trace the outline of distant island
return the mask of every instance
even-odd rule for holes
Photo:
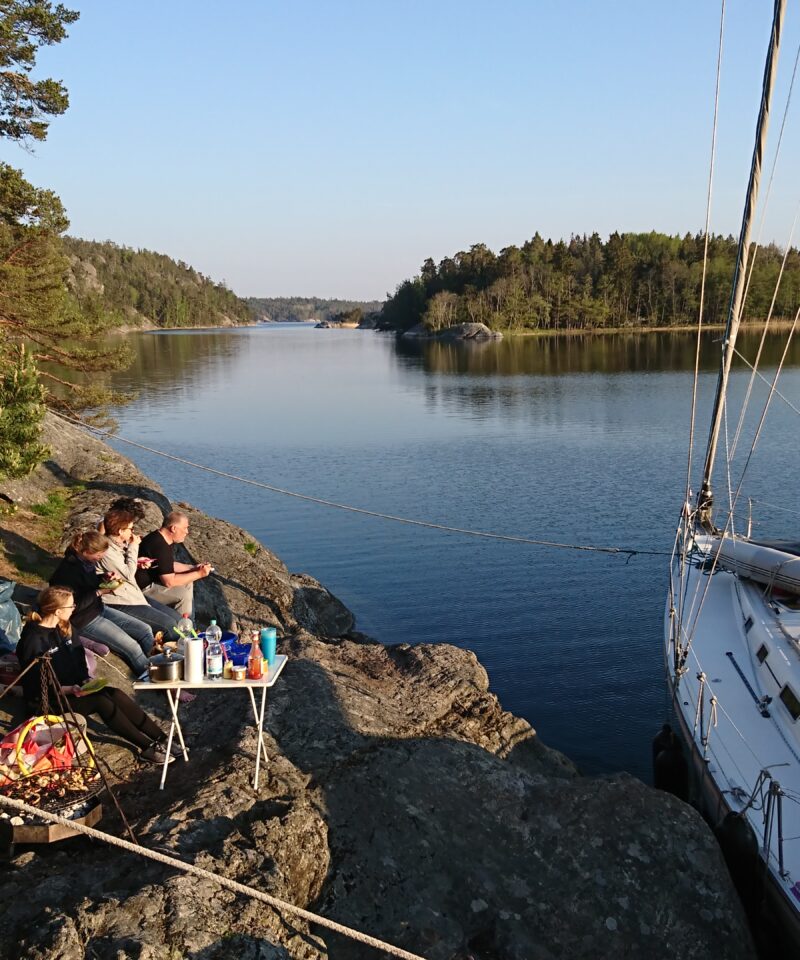
[[[254,318],[261,321],[282,322],[309,322],[307,321],[357,324],[366,317],[372,314],[378,314],[383,305],[382,301],[357,301],[296,296],[298,297],[247,298],[245,302]]]
[[[403,281],[382,308],[377,327],[402,333],[421,324],[433,332],[465,323],[484,324],[491,330],[511,333],[676,327],[696,323],[699,309],[704,245],[704,235],[670,236],[658,233],[614,233],[605,242],[596,234],[571,237],[569,241],[544,240],[538,233],[520,247],[510,245],[496,254],[483,244],[476,244],[437,263],[427,258],[416,277]],[[734,237],[710,236],[703,319],[708,325],[724,323],[730,295],[730,280],[737,247]],[[769,245],[758,248],[750,281],[745,319],[763,320],[767,316],[784,254],[777,246]],[[775,319],[792,318],[800,305],[800,252],[790,249],[773,314]]]

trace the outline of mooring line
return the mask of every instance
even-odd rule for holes
[[[308,922],[328,929],[352,939],[405,960],[425,960],[425,958],[379,939],[299,907],[239,882],[178,859],[119,838],[50,812],[0,794],[0,804],[26,814],[55,823],[68,826],[72,830],[183,872],[215,883],[234,892],[259,900],[281,913],[293,914]]]
[[[55,416],[100,436],[126,444],[155,455],[218,476],[286,496],[320,505],[384,520],[456,534],[494,540],[577,551],[602,553],[632,557],[637,555],[660,556],[671,556],[668,551],[649,550],[645,549],[577,544],[494,533],[436,523],[388,514],[303,494],[260,481],[249,479],[177,456],[84,423],[78,419],[51,410]]]

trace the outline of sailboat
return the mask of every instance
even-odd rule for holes
[[[735,517],[741,485],[727,484],[728,502],[718,508],[714,501],[712,478],[728,397],[729,378],[742,311],[751,246],[751,225],[757,199],[786,2],[776,0],[764,73],[763,92],[725,333],[722,339],[719,373],[699,494],[694,498],[687,482],[671,563],[664,636],[666,671],[678,733],[689,756],[689,798],[699,806],[720,835],[730,839],[743,875],[762,903],[771,907],[793,949],[800,955],[800,542],[757,540],[749,523]],[[776,388],[773,380],[764,413]],[[665,727],[667,738],[676,736]]]

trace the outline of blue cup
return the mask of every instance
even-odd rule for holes
[[[266,627],[261,629],[260,634],[260,645],[263,658],[267,660],[268,664],[272,665],[275,659],[276,651],[276,627]]]

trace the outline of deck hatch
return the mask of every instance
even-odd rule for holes
[[[758,660],[761,665],[767,658],[769,651],[765,644],[762,644],[756,654]]]

